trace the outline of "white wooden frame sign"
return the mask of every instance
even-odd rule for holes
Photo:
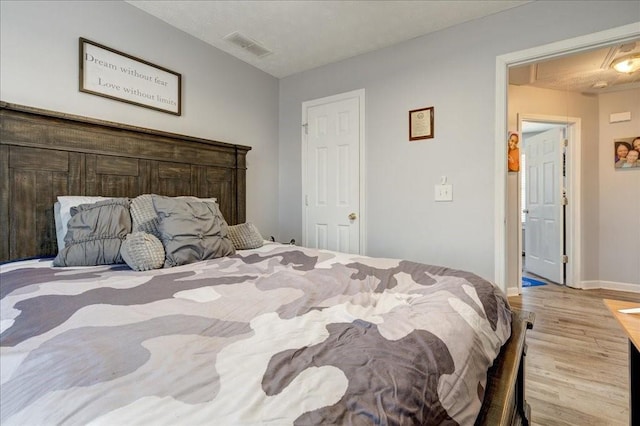
[[[181,75],[167,69],[80,37],[80,91],[172,114],[181,116]]]

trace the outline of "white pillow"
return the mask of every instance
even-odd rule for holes
[[[71,216],[70,212],[71,208],[83,204],[91,204],[101,200],[109,199],[114,197],[90,196],[57,196],[58,202],[54,204],[54,216],[56,228],[56,235],[58,247],[58,251],[61,251],[65,246],[64,239],[67,233],[67,226]]]

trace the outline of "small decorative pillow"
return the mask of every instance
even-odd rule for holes
[[[159,220],[158,228],[165,251],[165,267],[171,267],[235,254],[235,248],[228,237],[228,227],[216,203],[199,201],[189,198],[168,197],[152,195],[153,205]]]
[[[160,235],[158,229],[158,218],[153,205],[151,194],[144,194],[132,199],[131,204],[132,230],[134,232],[143,232],[153,235],[159,239]]]
[[[164,248],[160,240],[153,235],[143,232],[133,232],[127,236],[121,246],[120,253],[122,258],[131,269],[138,271],[143,271],[162,268],[165,260],[165,253]]]
[[[228,235],[236,250],[258,248],[263,246],[264,240],[256,226],[251,223],[245,223],[241,224],[235,225],[228,227]]]
[[[120,253],[121,242],[131,231],[130,200],[126,198],[113,198],[97,202],[93,204],[84,204],[70,208],[71,218],[68,223],[68,228],[65,238],[65,246],[58,254],[53,262],[53,266],[90,266],[123,263]]]

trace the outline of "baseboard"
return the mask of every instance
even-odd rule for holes
[[[640,284],[626,283],[606,281],[593,280],[591,281],[582,281],[580,286],[568,286],[573,288],[587,290],[598,289],[602,289],[635,293],[640,293]],[[518,287],[509,287],[507,290],[507,297],[519,296],[521,294]]]
[[[520,292],[518,287],[510,287],[508,288],[507,289],[507,297],[511,297],[520,295]]]
[[[640,293],[640,284],[625,283],[621,283],[613,281],[602,281],[594,280],[592,281],[582,281],[579,286],[568,286],[570,287],[585,290],[594,290],[601,289],[606,290],[625,291],[631,293]],[[520,296],[520,289],[517,287],[509,287],[507,290],[507,297]]]
[[[581,281],[581,288],[586,290],[593,289],[603,289],[619,291],[631,292],[636,293],[640,293],[640,284],[624,283],[618,282],[604,281],[595,280],[591,281]]]

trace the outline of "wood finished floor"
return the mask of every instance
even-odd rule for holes
[[[640,294],[605,290],[577,290],[553,284],[524,288],[521,295],[509,298],[512,307],[534,312],[536,316],[533,329],[528,331],[527,338],[526,377],[525,398],[531,407],[532,425],[598,425],[629,425],[628,360],[628,339],[603,302],[604,298],[640,302]]]

